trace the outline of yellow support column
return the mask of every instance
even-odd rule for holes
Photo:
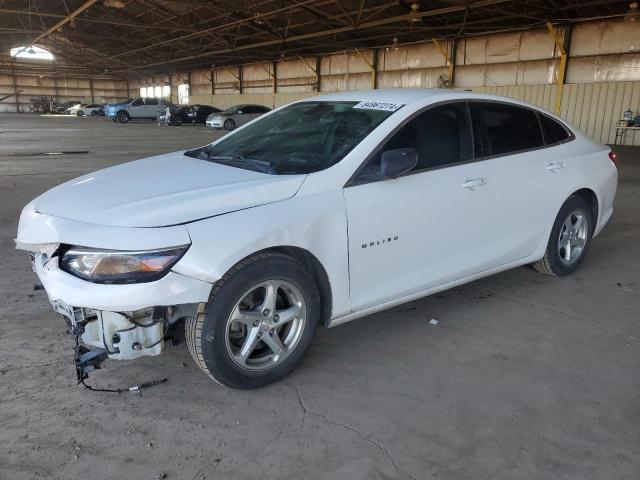
[[[432,41],[439,51],[444,58],[446,65],[448,68],[448,74],[449,84],[448,88],[453,88],[454,80],[454,63],[452,57],[445,50],[440,43],[436,38],[432,38]]]
[[[376,49],[372,50],[372,57],[373,61],[370,61],[364,53],[360,50],[356,48],[356,51],[361,57],[368,66],[371,72],[371,88],[376,90],[377,86],[377,70],[376,65],[377,61],[377,53]]]
[[[320,85],[319,64],[319,57],[317,57],[316,61],[316,65],[315,67],[308,62],[304,57],[300,56],[298,56],[299,59],[311,70],[312,70],[315,76],[316,81],[315,88],[316,91],[320,91]]]
[[[557,31],[550,22],[546,22],[547,27],[560,53],[560,58],[559,67],[556,80],[557,86],[555,109],[555,114],[560,115],[562,102],[563,88],[565,83],[566,75],[567,57],[568,57],[564,41],[559,36]]]

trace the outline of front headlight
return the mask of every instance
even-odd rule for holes
[[[132,251],[106,250],[72,246],[65,251],[60,261],[61,269],[75,276],[94,283],[117,284],[138,283],[154,281],[164,276],[188,249],[189,245],[146,251]]]

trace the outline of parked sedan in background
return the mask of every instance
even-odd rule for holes
[[[71,106],[65,109],[63,113],[66,114],[73,115],[77,115],[78,111],[82,108],[82,104],[78,103],[78,104],[71,105]]]
[[[82,103],[81,101],[77,100],[69,100],[55,106],[53,110],[53,113],[57,113],[62,114],[67,113],[66,110],[77,105],[81,105]]]
[[[290,372],[301,360],[318,326],[333,326],[509,269],[530,263],[542,274],[569,276],[583,263],[591,244],[612,216],[618,175],[613,153],[558,117],[526,103],[489,95],[448,90],[397,89],[352,92],[314,97],[283,107],[209,145],[118,165],[71,180],[41,195],[23,209],[18,228],[17,248],[30,251],[33,266],[55,310],[65,316],[86,353],[76,359],[79,379],[106,357],[125,360],[161,354],[166,340],[181,338],[182,328],[195,363],[213,379],[233,388],[256,388],[275,381]],[[515,322],[504,328],[521,328]],[[534,290],[543,281],[535,278]]]
[[[271,109],[262,105],[243,104],[231,107],[221,112],[215,114],[209,115],[206,121],[206,125],[215,128],[228,130],[232,130],[239,126],[243,125],[260,116],[270,111]]]
[[[104,106],[100,104],[87,104],[79,107],[75,113],[79,116],[95,116],[104,115]]]
[[[177,110],[176,114],[179,115],[182,123],[199,123],[204,124],[210,115],[221,112],[221,110],[213,106],[196,104],[196,105],[183,106]]]

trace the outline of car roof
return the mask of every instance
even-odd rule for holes
[[[386,89],[366,90],[345,92],[329,94],[309,98],[304,100],[311,101],[317,100],[326,101],[369,101],[388,102],[408,104],[420,100],[452,92],[450,89],[422,89],[414,88],[412,89]],[[466,92],[458,92],[463,94]]]
[[[309,101],[352,101],[357,102],[366,101],[387,102],[408,105],[414,102],[423,101],[432,98],[437,101],[442,98],[447,100],[454,99],[471,99],[507,102],[528,107],[545,113],[557,119],[560,118],[552,113],[538,106],[513,98],[465,90],[460,90],[429,88],[420,89],[418,88],[409,88],[405,89],[384,89],[368,90],[333,93],[311,97],[301,100],[302,102]]]

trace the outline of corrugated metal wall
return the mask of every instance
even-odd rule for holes
[[[432,41],[384,49],[343,52],[319,57],[302,57],[278,61],[171,74],[128,81],[110,80],[93,80],[93,92],[97,102],[138,95],[141,87],[169,86],[173,103],[177,103],[179,85],[189,85],[189,103],[211,104],[223,108],[242,103],[257,103],[274,107],[324,92],[371,89],[376,84],[377,88],[437,87],[448,84],[450,72],[443,51],[448,58],[454,57],[454,87],[492,93],[524,100],[549,110],[554,111],[560,60],[560,53],[548,29],[539,29],[482,36],[440,42],[440,48]],[[599,142],[613,142],[616,122],[628,108],[640,114],[640,29],[634,22],[608,21],[576,24],[570,28],[558,28],[559,37],[569,37],[570,50],[560,114]],[[91,100],[88,79],[58,79],[54,86],[53,79],[16,75],[21,102],[28,102],[29,95],[57,95],[60,100],[75,98],[85,101]],[[0,96],[14,92],[13,76],[0,74]],[[0,111],[15,111],[15,99],[10,98],[0,103]],[[636,135],[634,145],[640,145],[640,135]],[[631,136],[626,143],[631,144]]]
[[[70,100],[78,100],[84,103],[91,103],[93,93],[93,102],[100,103],[128,98],[126,80],[100,79],[76,78],[57,78],[45,76],[17,74],[0,74],[0,98],[10,95],[0,102],[0,112],[28,112],[31,98],[43,96],[52,97],[54,102],[61,103]],[[16,99],[15,90],[19,92]]]
[[[518,98],[553,112],[557,89],[556,80],[559,73],[560,52],[548,30],[544,28],[461,39],[457,41],[441,41],[439,49],[434,41],[383,49],[345,52],[314,58],[287,59],[276,63],[252,64],[240,67],[218,68],[208,72],[192,72],[190,80],[190,103],[207,103],[223,108],[240,103],[258,103],[273,107],[325,92],[371,89],[375,81],[378,88],[428,88],[446,85],[450,72],[441,49],[450,59],[455,52],[454,87]],[[627,108],[640,113],[640,52],[640,28],[631,22],[610,21],[575,24],[572,29],[558,28],[560,38],[570,35],[570,52],[561,107],[561,115],[598,141],[612,143],[615,138],[615,125]],[[172,75],[172,101],[177,101],[177,83],[189,83],[189,74]],[[628,136],[625,143],[640,145],[640,135]],[[147,79],[148,84],[166,79]]]

